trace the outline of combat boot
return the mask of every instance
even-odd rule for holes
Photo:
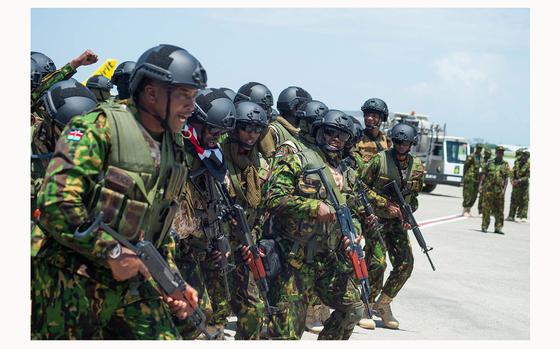
[[[461,214],[465,217],[472,217],[472,215],[470,213],[470,208],[465,208],[467,207],[463,208],[463,213]]]
[[[483,233],[487,233],[487,228],[483,227],[482,226],[481,230]]]
[[[498,234],[505,235],[505,233],[503,231],[499,230],[495,230],[495,233]]]
[[[515,222],[515,218],[513,217],[508,216],[508,217],[504,220],[509,221]]]
[[[369,318],[368,316],[367,309],[364,309],[363,318],[359,321],[358,326],[360,326],[362,328],[367,329],[374,330],[376,325],[375,324],[374,320]],[[369,305],[370,309],[373,308],[373,304],[371,304]]]
[[[381,294],[377,301],[373,307],[377,311],[383,322],[386,327],[392,329],[398,329],[399,323],[397,319],[393,315],[390,306],[391,301],[392,303],[392,298],[388,296],[384,293]]]

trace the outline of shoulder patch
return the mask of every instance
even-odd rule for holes
[[[69,131],[67,136],[67,140],[76,142],[80,141],[84,134],[85,133],[81,130],[76,128],[74,128]]]

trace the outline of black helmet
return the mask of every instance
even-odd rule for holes
[[[301,103],[312,100],[311,95],[307,91],[300,87],[291,86],[284,89],[280,94],[277,101],[277,108],[282,115],[289,115],[293,114]]]
[[[117,87],[119,99],[126,99],[130,97],[129,87],[130,79],[136,65],[136,63],[132,61],[126,61],[119,64],[116,68],[111,78],[111,83]]]
[[[322,117],[328,110],[328,107],[322,102],[314,100],[310,100],[312,101],[305,102],[299,106],[295,114],[298,119],[300,119],[300,128],[301,132],[310,134],[311,132],[313,122],[318,118]]]
[[[86,87],[90,89],[99,89],[108,92],[112,89],[113,85],[110,80],[106,77],[102,75],[94,75],[87,80]]]
[[[184,49],[171,45],[163,44],[149,49],[141,55],[137,62],[131,77],[129,89],[130,95],[134,96],[141,83],[146,77],[170,85],[185,85],[197,89],[206,88],[207,76],[205,70],[197,59]]]
[[[250,82],[240,87],[237,93],[236,97],[234,101],[236,103],[240,101],[250,101],[257,104],[269,114],[274,103],[272,94],[268,87],[263,84],[256,82]]]
[[[265,127],[268,125],[268,119],[266,111],[258,104],[253,102],[247,101],[241,101],[235,104],[236,112],[236,125],[239,125],[241,123],[245,123],[258,124]]]
[[[390,137],[393,143],[406,142],[411,142],[412,144],[416,144],[418,139],[416,130],[413,126],[403,123],[399,123],[393,127],[390,131]]]
[[[31,83],[32,89],[38,87],[41,81],[44,76],[55,71],[56,67],[53,61],[47,56],[39,52],[31,51]]]
[[[66,125],[73,116],[80,115],[94,108],[97,103],[95,96],[89,89],[74,79],[71,78],[54,84],[41,98],[44,107],[48,116],[57,124],[62,127]]]
[[[219,88],[217,89],[220,90],[225,93],[228,97],[229,98],[235,103],[236,93],[236,92],[231,89],[224,87]]]
[[[366,100],[360,109],[364,112],[364,116],[367,112],[372,112],[377,113],[380,115],[383,122],[387,121],[389,110],[388,112],[388,108],[386,104],[383,100],[376,98],[373,98]]]
[[[228,131],[233,130],[235,126],[236,110],[234,103],[231,100],[223,91],[213,88],[200,90],[198,93],[195,101],[196,105],[192,115],[193,120],[209,126],[219,128]]]
[[[354,130],[353,122],[350,116],[339,110],[331,109],[313,122],[312,129],[312,136],[314,136],[317,144],[324,150],[331,153],[342,151],[346,145],[354,136],[353,132]],[[348,139],[345,140],[344,145],[341,149],[335,149],[325,143],[324,134],[327,128],[334,128],[340,131],[342,131],[348,134]]]

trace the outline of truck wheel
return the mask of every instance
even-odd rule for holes
[[[425,183],[423,188],[422,191],[423,192],[430,193],[436,188],[437,184],[427,184]]]

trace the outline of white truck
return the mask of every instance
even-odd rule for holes
[[[401,122],[406,123],[416,128],[418,135],[418,142],[411,150],[411,154],[415,155],[421,160],[424,165],[426,170],[424,192],[432,192],[438,184],[444,184],[456,186],[460,186],[462,182],[463,172],[463,165],[470,152],[469,142],[464,137],[459,137],[447,136],[445,130],[445,123],[442,129],[440,125],[430,121],[429,116],[416,114],[414,111],[410,113],[395,113],[388,119],[386,132],[388,131],[395,125]]]

